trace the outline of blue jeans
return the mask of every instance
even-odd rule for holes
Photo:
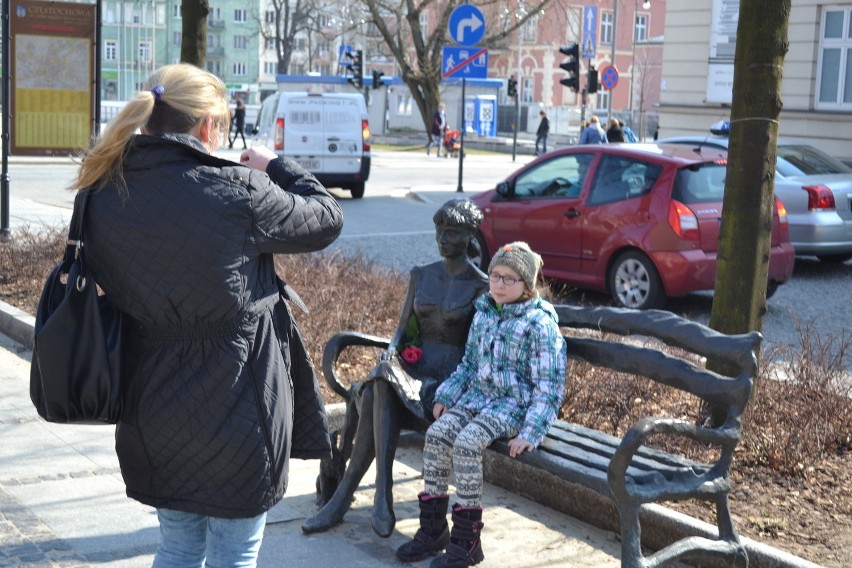
[[[547,153],[547,135],[543,136],[537,136],[535,144],[535,154],[538,155],[545,153]],[[539,146],[541,142],[542,149],[543,150],[539,151]]]
[[[264,532],[266,517],[266,512],[253,518],[229,519],[212,517],[162,508],[158,508],[157,512],[160,525],[161,540],[156,553],[152,568],[186,568],[255,567]]]

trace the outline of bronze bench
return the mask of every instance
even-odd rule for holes
[[[613,507],[599,507],[600,502],[573,502],[566,511],[594,524],[620,527],[623,568],[650,568],[682,558],[705,557],[723,560],[726,566],[747,567],[749,558],[732,522],[728,501],[732,458],[741,437],[741,418],[750,398],[762,336],[756,332],[731,337],[663,310],[638,311],[618,308],[588,308],[557,305],[560,326],[565,329],[569,358],[586,361],[598,367],[641,376],[689,393],[726,412],[724,423],[712,429],[674,418],[646,418],[638,421],[622,439],[582,426],[558,420],[538,450],[513,459],[501,457],[500,469],[527,466],[581,487],[611,503]],[[715,502],[718,538],[688,535],[645,557],[642,551],[640,518],[643,504],[698,498]],[[683,436],[719,448],[716,463],[699,463],[674,454],[645,447],[645,441],[657,434]],[[330,340],[323,358],[323,371],[334,389],[336,360],[343,349],[354,344],[386,348],[388,340],[363,334],[343,333]],[[735,370],[732,377],[722,376],[655,347],[638,344],[650,337],[721,364],[722,368]],[[584,329],[625,336],[625,341],[572,336],[571,329]],[[496,441],[490,449],[497,455],[509,456],[507,441]],[[586,514],[617,517],[619,522],[594,523]],[[507,488],[530,494],[529,478]],[[547,498],[538,498],[534,491],[528,496],[548,504]],[[489,478],[489,459],[486,455],[486,477]],[[351,448],[342,449],[346,459]]]

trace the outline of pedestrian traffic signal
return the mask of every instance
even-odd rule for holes
[[[512,76],[508,78],[507,87],[507,95],[510,97],[517,97],[517,80]]]
[[[560,64],[560,68],[564,70],[568,73],[567,77],[560,80],[561,84],[567,86],[575,92],[579,92],[579,45],[576,43],[560,47],[559,52],[564,55],[569,56],[567,60]]]
[[[372,88],[377,89],[383,86],[384,84],[382,77],[384,74],[383,72],[376,70],[372,70]]]
[[[591,94],[597,92],[599,87],[598,72],[594,66],[590,66],[588,73],[587,92]]]
[[[348,51],[346,55],[351,60],[350,65],[351,75],[348,80],[356,89],[360,89],[363,85],[363,80],[362,57],[363,53],[362,50]]]

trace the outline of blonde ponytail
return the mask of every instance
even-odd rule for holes
[[[121,183],[123,158],[133,134],[147,123],[153,109],[155,100],[154,96],[149,90],[137,94],[135,98],[127,103],[109,123],[92,147],[83,153],[83,160],[76,177],[70,186],[73,189],[80,190],[92,187],[97,190],[109,181]]]
[[[215,75],[191,65],[182,63],[161,67],[149,78],[143,90],[134,97],[109,123],[90,149],[83,153],[81,167],[69,188],[79,190],[90,188],[99,189],[110,181],[124,187],[123,170],[123,161],[131,140],[138,129],[143,128],[150,134],[173,133],[187,133],[204,118],[211,115],[223,131],[227,132],[229,126],[230,110],[227,100],[228,92],[223,82]],[[158,100],[167,105],[169,112],[163,114],[156,105]],[[156,107],[158,112],[151,120]]]

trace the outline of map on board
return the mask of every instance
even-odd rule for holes
[[[88,91],[90,81],[89,40],[85,38],[75,38],[27,35],[16,35],[16,88],[82,91]]]

